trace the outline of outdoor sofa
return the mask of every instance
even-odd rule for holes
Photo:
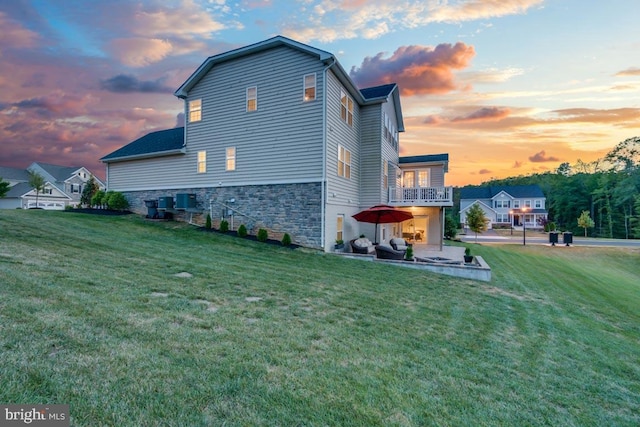
[[[373,243],[369,239],[365,238],[358,238],[350,241],[353,253],[366,254],[371,254],[375,253],[375,247]]]
[[[406,249],[402,250],[396,250],[389,246],[382,245],[375,246],[376,257],[380,259],[403,260],[405,256]]]

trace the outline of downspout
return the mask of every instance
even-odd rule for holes
[[[322,116],[322,141],[323,145],[322,166],[322,180],[321,184],[322,188],[321,193],[321,245],[324,252],[325,248],[326,236],[325,230],[326,226],[326,210],[325,206],[326,202],[327,182],[327,173],[326,169],[327,165],[327,104],[328,100],[327,91],[327,72],[336,62],[335,58],[332,58],[332,62],[323,69],[323,93]]]
[[[442,252],[443,248],[443,243],[445,228],[445,219],[446,215],[445,212],[446,208],[443,206],[442,208],[441,206],[440,214],[441,230],[439,242],[440,242],[440,252]]]

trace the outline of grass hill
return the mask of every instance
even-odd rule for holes
[[[473,425],[523,425],[638,426],[640,420],[640,252],[631,250],[536,246],[474,246],[473,253],[482,256],[493,268],[492,283],[477,282],[333,256],[302,249],[292,250],[195,229],[183,223],[150,223],[137,216],[103,217],[73,212],[0,211],[0,402],[70,404],[73,425],[155,426],[256,425],[354,426]]]

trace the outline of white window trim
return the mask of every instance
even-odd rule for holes
[[[257,86],[251,86],[246,88],[246,101],[245,105],[246,109],[246,112],[253,112],[258,110],[258,91]],[[255,106],[253,110],[249,108],[251,100],[255,101]],[[255,90],[255,95],[252,97],[250,97],[250,92],[251,90]]]
[[[198,122],[202,120],[202,99],[195,99],[188,102],[188,115],[189,123],[196,122]],[[194,120],[193,115],[197,113],[198,117]],[[197,107],[193,104],[198,103],[200,104]]]
[[[227,147],[225,150],[225,170],[228,171],[235,171],[236,169],[236,148],[235,146],[233,147]],[[229,167],[230,163],[228,162],[232,161],[233,163],[232,168]],[[230,154],[230,150],[232,150],[232,154]]]
[[[202,150],[204,151],[198,151],[197,154],[197,172],[198,174],[202,174],[206,173],[207,169],[207,155],[206,151]]]
[[[345,215],[343,214],[338,214],[336,220],[336,241],[340,240],[344,241],[344,223]]]
[[[351,152],[345,147],[341,145],[338,145],[338,153],[337,174],[341,177],[347,179],[351,179],[351,173],[350,175],[351,167]],[[340,167],[341,163],[343,165],[342,170],[342,174]],[[346,160],[348,156],[348,161]]]
[[[317,96],[317,78],[316,73],[310,73],[303,76],[303,101],[306,102],[310,102],[316,100]],[[307,89],[311,89],[309,88],[313,88],[313,97],[307,97]],[[307,85],[307,78],[313,76],[313,85]]]
[[[341,97],[340,101],[341,105],[341,119],[350,126],[353,126],[353,118],[354,102],[352,98],[341,89]],[[342,117],[342,112],[344,108],[345,113],[345,117]]]

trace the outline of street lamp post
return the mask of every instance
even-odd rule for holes
[[[526,208],[522,208],[521,211],[522,211],[522,215],[523,233],[523,246],[526,246],[526,221],[525,214],[527,209]]]

